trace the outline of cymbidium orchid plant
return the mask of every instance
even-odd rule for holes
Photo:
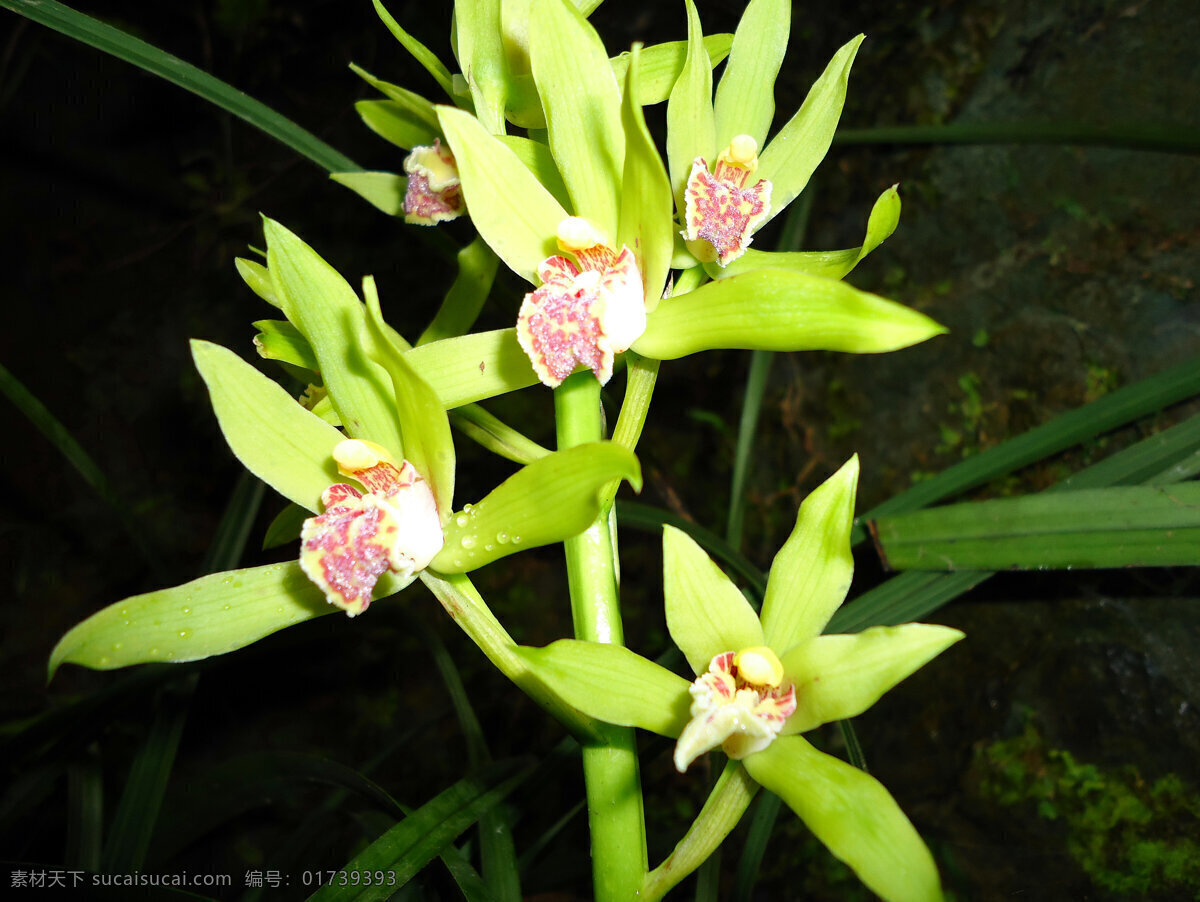
[[[229,652],[282,628],[338,609],[369,624],[369,606],[420,578],[500,671],[559,718],[580,738],[589,802],[596,899],[656,899],[702,863],[737,822],[759,783],[780,795],[827,846],[886,900],[939,899],[938,874],[928,851],[886,790],[865,773],[812,747],[797,734],[858,713],[962,635],[941,627],[912,624],[849,636],[819,635],[850,585],[849,533],[858,467],[852,460],[804,502],[794,533],[775,560],[760,617],[688,536],[670,528],[663,539],[667,625],[696,677],[687,680],[623,648],[612,503],[621,480],[640,490],[637,446],[661,362],[716,348],[874,353],[904,348],[945,331],[924,315],[840,281],[897,226],[900,199],[892,187],[875,203],[862,246],[838,252],[775,253],[749,248],[755,232],[799,194],[831,143],[860,36],[839,49],[799,110],[769,142],[774,83],[788,40],[790,1],[751,0],[735,35],[703,36],[695,5],[685,0],[688,39],[610,57],[586,16],[598,2],[499,0],[456,4],[452,40],[461,76],[405,31],[376,0],[384,24],[444,88],[450,103],[441,105],[355,69],[389,99],[358,104],[365,123],[406,150],[404,173],[340,173],[335,178],[386,211],[423,227],[467,216],[479,236],[458,253],[460,276],[424,333],[411,345],[385,322],[372,278],[363,279],[361,295],[296,234],[267,219],[265,262],[237,261],[245,282],[284,317],[256,322],[255,348],[310,384],[299,401],[228,349],[197,340],[192,351],[225,438],[241,463],[290,502],[271,531],[300,541],[295,560],[212,576],[116,603],[69,631],[52,653],[51,672],[65,661],[104,670],[149,661],[186,661]],[[540,650],[518,647],[465,574],[524,548],[564,543],[575,636]],[[719,747],[731,760],[705,808],[668,863],[649,870],[634,726],[676,739],[674,761],[680,772]],[[478,502],[455,510],[452,426],[522,468]],[[540,384],[554,389],[558,450],[551,453],[478,406],[478,401]],[[471,333],[500,261],[530,284],[510,329]],[[624,400],[611,440],[604,433],[599,392],[622,364],[627,372]],[[644,122],[643,106],[667,101],[666,165]],[[711,72],[729,54],[714,98]]]

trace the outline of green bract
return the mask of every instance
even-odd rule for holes
[[[760,620],[741,593],[688,535],[667,526],[664,536],[664,589],[668,629],[694,671],[703,676],[726,653],[773,654],[783,666],[779,691],[793,687],[797,705],[774,740],[741,758],[748,772],[758,782],[782,797],[837,857],[848,863],[871,889],[887,900],[933,900],[942,897],[936,867],[921,839],[886,790],[868,774],[818,751],[795,734],[834,720],[859,715],[890,688],[964,636],[957,629],[921,624],[876,628],[851,636],[819,634],[848,591],[852,567],[849,543],[858,467],[855,457],[803,502],[795,529],[773,563]],[[648,729],[674,739],[705,709],[696,686],[626,649],[610,645],[562,640],[544,648],[520,650],[531,670],[572,706],[601,720]]]

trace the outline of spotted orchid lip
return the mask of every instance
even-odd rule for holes
[[[408,177],[403,206],[406,223],[432,225],[457,218],[466,212],[456,161],[451,151],[435,138],[433,145],[414,147],[404,161],[404,169]]]
[[[772,184],[763,178],[750,185],[749,180],[757,168],[756,142],[750,135],[739,135],[719,154],[711,173],[705,159],[699,156],[694,159],[685,190],[685,228],[681,233],[693,254],[703,262],[717,262],[722,268],[740,257],[751,243],[753,231],[769,216]]]
[[[428,484],[407,460],[398,464],[385,449],[375,443],[351,439],[338,444],[332,452],[340,472],[358,481],[366,492],[344,483],[333,484],[321,494],[325,512],[305,521],[301,533],[300,565],[308,577],[322,590],[328,601],[353,617],[368,609],[376,582],[388,569],[407,579],[426,567],[443,546],[444,538],[434,496]]]
[[[572,254],[576,260],[557,255],[544,260],[537,272],[543,284],[525,296],[517,321],[517,338],[541,382],[555,388],[580,366],[588,367],[603,385],[611,378],[615,355],[624,352],[646,329],[646,316],[642,278],[633,254],[626,246],[616,253],[586,220],[572,216],[559,225],[558,238],[560,248]]]

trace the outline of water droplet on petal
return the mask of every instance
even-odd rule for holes
[[[506,532],[502,531],[497,534],[497,541],[501,544],[506,544],[510,541],[510,537]]]
[[[473,509],[473,505],[468,503],[464,505],[463,511],[467,513],[471,513]]]
[[[105,666],[109,664],[110,660],[107,656],[102,656],[99,661],[100,666]]]
[[[112,645],[113,651],[119,651],[122,647],[122,643],[118,642],[117,642]]]
[[[180,638],[186,638],[189,636],[189,632],[186,630],[181,630],[178,634]]]
[[[469,520],[468,514],[462,513],[456,515],[455,520],[456,524],[460,527],[464,527],[468,524]]]
[[[472,535],[464,535],[459,542],[464,549],[472,549],[476,543],[476,538]]]
[[[181,609],[182,613],[186,615],[191,613],[191,608],[186,606]]]
[[[521,544],[522,538],[518,535],[514,535],[512,539],[513,544]]]
[[[489,543],[484,546],[485,550],[489,552],[493,550],[495,546],[493,544]]]

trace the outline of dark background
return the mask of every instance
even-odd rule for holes
[[[260,212],[293,228],[351,280],[375,273],[389,320],[414,337],[454,274],[418,232],[377,212],[289,150],[186,92],[12,14],[0,11],[0,218],[5,326],[0,332],[0,361],[61,420],[107,475],[149,555],[51,446],[7,401],[0,548],[8,571],[0,632],[4,719],[14,724],[115,680],[68,666],[47,689],[44,662],[64,630],[115,599],[194,578],[238,475],[186,351],[190,336],[221,342],[253,360],[249,322],[272,314],[238,279],[231,260],[261,242]],[[853,451],[862,455],[861,510],[952,463],[1195,353],[1199,323],[1195,156],[1070,146],[904,147],[835,147],[816,175],[806,248],[857,245],[874,197],[897,181],[905,204],[900,229],[849,280],[929,313],[952,332],[917,348],[884,356],[776,355],[751,476],[745,552],[764,569],[789,530],[798,502]],[[969,637],[859,720],[868,762],[919,826],[958,899],[1192,898],[1200,881],[1194,871],[1136,890],[1087,869],[1098,858],[1132,874],[1136,855],[1176,848],[1198,830],[1200,664],[1194,570],[1007,575],[932,618],[967,630]],[[843,119],[845,127],[1015,121],[1198,126],[1200,25],[1191,2],[986,2],[861,2],[836,11],[799,4],[776,100],[783,124],[838,46],[865,30]],[[415,619],[439,633],[461,666],[496,756],[550,748],[560,733],[486,665],[418,586],[359,621],[323,617],[218,662],[203,674],[183,738],[175,788],[202,784],[206,770],[248,750],[305,750],[358,768],[381,756],[372,776],[403,802],[418,805],[462,774],[466,755]],[[437,99],[437,89],[362,2],[216,2],[76,4],[222,78],[302,124],[366,167],[399,171],[403,154],[363,128],[351,103],[375,94],[346,68],[348,61]],[[665,366],[640,454],[648,500],[721,531],[748,354],[724,351]],[[52,778],[64,761],[99,761],[112,805],[148,720],[149,696],[140,696],[38,756],[13,759],[0,859],[62,861],[66,782]],[[485,596],[519,640],[540,644],[570,631],[560,558],[551,548],[478,573]],[[277,867],[278,839],[326,798],[311,787],[270,799],[174,860],[198,872]],[[762,899],[849,898],[854,891],[785,811],[766,862]],[[627,530],[623,547],[625,609],[632,647],[655,654],[663,645],[657,540]],[[666,854],[703,798],[703,788],[669,770],[667,744],[645,738],[652,859]],[[611,50],[684,36],[678,5],[609,0],[592,16]],[[1182,408],[1015,475],[985,494],[1034,491],[1189,412]],[[588,895],[586,833],[579,817],[526,881],[526,892]],[[545,789],[517,791],[519,850],[570,807],[581,788],[572,763]],[[446,61],[449,6],[393,1],[393,15]],[[491,407],[544,442],[551,441],[550,393],[530,388]],[[368,829],[354,811],[334,817],[307,866],[337,867]],[[460,439],[460,499],[479,497],[509,471]],[[1173,775],[1183,784],[1133,835],[1111,809]],[[505,273],[480,327],[509,326],[524,287]],[[706,32],[733,30],[742,4],[700,2]],[[243,565],[279,558],[253,550],[281,501],[268,497]],[[853,596],[881,577],[864,554]],[[1038,778],[1058,781],[1050,809],[1036,804]],[[448,886],[435,864],[425,880],[434,897]],[[741,833],[727,847],[726,870],[733,874]],[[461,244],[471,233],[461,222],[443,230]],[[1066,772],[1062,753],[1094,774]],[[164,824],[187,817],[168,803]]]

